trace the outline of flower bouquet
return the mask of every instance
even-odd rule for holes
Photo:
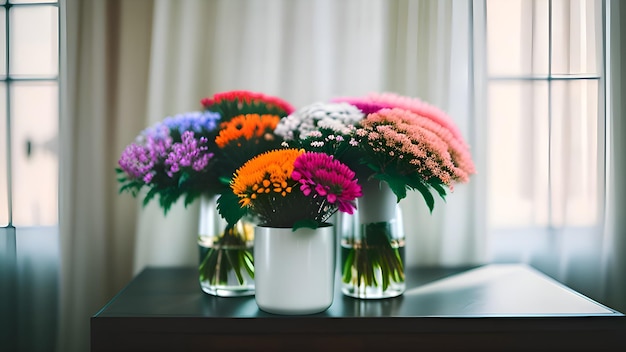
[[[121,191],[129,191],[135,196],[144,185],[149,190],[144,199],[144,205],[157,195],[165,214],[178,197],[185,196],[185,206],[200,197],[200,230],[198,240],[200,252],[199,279],[204,292],[222,296],[250,295],[254,293],[254,262],[252,253],[253,227],[245,221],[228,222],[218,216],[216,206],[216,198],[225,193],[231,193],[229,182],[235,170],[253,156],[280,146],[281,138],[274,135],[273,131],[281,117],[288,115],[293,109],[288,103],[276,97],[248,91],[232,91],[218,94],[201,100],[205,111],[178,115],[165,120],[143,131],[134,143],[128,146],[122,155],[118,171],[122,184]]]
[[[419,100],[390,93],[364,96],[336,98],[331,103],[315,103],[301,109],[282,119],[274,132],[285,140],[282,144],[307,150],[331,153],[355,170],[363,191],[363,196],[358,200],[359,212],[349,219],[342,217],[341,225],[349,228],[342,230],[342,269],[345,294],[361,298],[379,298],[396,296],[404,292],[404,237],[400,210],[396,203],[406,197],[407,190],[416,190],[421,193],[428,207],[432,212],[434,205],[433,190],[443,198],[455,182],[466,182],[474,169],[468,148],[451,119],[442,111]]]
[[[215,153],[211,150],[211,139],[221,116],[217,113],[206,111],[186,113],[167,118],[142,131],[136,138],[136,140],[125,148],[118,162],[119,166],[116,170],[121,187],[120,192],[126,191],[137,197],[144,188],[149,189],[143,199],[144,206],[158,195],[160,205],[166,214],[171,207],[183,195],[187,206],[202,194],[216,194],[222,192],[226,187],[219,182],[219,174],[214,166],[216,162]]]
[[[353,134],[359,148],[360,162],[367,166],[368,174],[360,176],[364,180],[364,195],[359,201],[360,210],[359,219],[360,227],[355,230],[356,234],[346,236],[342,260],[343,292],[348,295],[361,298],[378,298],[399,295],[404,291],[404,276],[403,257],[404,237],[401,220],[397,218],[400,209],[392,204],[405,198],[407,190],[417,190],[422,195],[431,213],[434,207],[433,191],[444,199],[448,190],[452,190],[455,183],[468,181],[471,174],[475,172],[468,147],[450,117],[440,110],[417,99],[387,93],[383,94],[371,94],[363,98],[339,98],[334,101],[348,102],[358,108],[366,115]]]
[[[355,201],[361,194],[361,189],[355,178],[355,173],[344,164],[327,154],[318,152],[306,152],[301,149],[288,148],[275,150],[258,155],[244,164],[235,174],[231,186],[239,208],[246,212],[233,211],[234,203],[226,204],[222,201],[223,197],[219,200],[221,209],[227,213],[235,213],[235,218],[248,212],[261,226],[296,229],[303,227],[315,229],[325,224],[329,217],[338,210],[351,214],[356,208]],[[224,216],[228,219],[229,215]]]
[[[325,310],[332,303],[334,282],[335,246],[334,233],[327,220],[336,210],[352,214],[356,208],[355,201],[361,194],[361,189],[355,177],[355,173],[344,164],[327,154],[319,152],[307,152],[301,149],[288,148],[275,150],[261,154],[250,160],[237,170],[231,184],[233,198],[223,196],[218,200],[221,211],[225,217],[233,220],[242,215],[241,209],[252,217],[258,225],[255,234],[255,269],[256,291],[255,298],[260,308],[269,312],[283,314],[308,314]]]

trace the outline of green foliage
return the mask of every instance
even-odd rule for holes
[[[217,209],[219,214],[225,219],[228,224],[234,224],[246,215],[247,211],[245,207],[241,207],[239,203],[239,198],[232,192],[225,192],[220,195],[217,201]]]
[[[247,245],[243,234],[239,233],[236,226],[228,226],[226,230],[205,254],[201,253],[201,262],[199,266],[199,275],[201,281],[208,281],[213,285],[227,284],[228,278],[228,273],[233,272],[237,278],[239,284],[244,284],[244,278],[242,269],[246,271],[251,278],[254,278],[254,262],[252,248]]]
[[[236,100],[225,100],[220,102],[220,103],[209,106],[206,110],[219,113],[221,116],[221,122],[229,121],[234,117],[247,114],[257,114],[261,115],[266,114],[276,115],[280,117],[287,116],[287,113],[281,108],[273,104],[269,104],[259,101],[244,102],[238,99]]]
[[[416,173],[410,176],[395,174],[392,172],[383,173],[379,172],[374,174],[374,178],[386,182],[397,197],[398,203],[407,196],[407,190],[417,190],[422,196],[431,213],[434,209],[435,201],[430,189],[434,189],[445,202],[446,190],[442,181],[436,178],[431,178],[428,182],[424,182]]]
[[[375,287],[382,286],[383,291],[387,289],[392,282],[400,283],[405,281],[404,270],[401,257],[398,249],[392,245],[391,225],[387,222],[377,222],[363,225],[362,232],[364,234],[361,243],[354,243],[347,255],[343,264],[342,273],[342,281],[345,283],[350,283],[356,286],[364,286]],[[380,270],[380,275],[382,282],[377,281],[377,271]]]

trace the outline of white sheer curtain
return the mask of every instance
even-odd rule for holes
[[[225,90],[246,89],[280,96],[298,107],[338,95],[361,95],[373,91],[393,91],[402,95],[417,96],[449,112],[459,125],[470,144],[475,144],[473,114],[469,20],[471,5],[470,1],[330,1],[245,1],[68,1],[64,3],[66,28],[63,32],[65,42],[62,132],[61,216],[62,266],[59,351],[79,351],[88,349],[88,319],[136,273],[149,265],[194,265],[198,262],[195,238],[197,208],[176,206],[165,217],[154,203],[143,209],[128,195],[118,195],[113,169],[122,150],[144,126],[172,114],[200,109],[200,98]],[[407,235],[407,259],[409,264],[464,264],[482,262],[485,258],[481,188],[483,175],[479,174],[469,184],[457,187],[446,203],[439,202],[431,216],[419,194],[412,194],[402,202]],[[475,147],[474,155],[480,168],[483,151]]]
[[[430,215],[421,196],[414,194],[401,202],[407,238],[407,265],[466,265],[484,262],[486,258],[485,213],[484,197],[476,195],[484,194],[485,173],[481,170],[484,163],[484,147],[478,137],[485,121],[475,118],[473,96],[474,78],[472,41],[477,40],[481,43],[485,40],[479,37],[472,38],[471,22],[473,7],[472,1],[397,1],[388,3],[388,8],[385,44],[384,83],[381,89],[420,98],[445,110],[455,121],[471,147],[478,171],[469,184],[456,186],[445,202],[437,198],[435,210]],[[483,56],[477,52],[478,59]]]
[[[623,212],[626,207],[626,186],[623,181],[626,180],[626,154],[622,151],[626,150],[626,122],[624,118],[626,111],[626,68],[624,64],[626,57],[626,3],[616,0],[609,0],[606,5],[610,7],[610,12],[606,19],[609,23],[609,36],[607,40],[610,50],[608,57],[607,83],[609,88],[607,112],[608,165],[607,190],[607,218],[606,231],[603,240],[603,297],[608,305],[622,312],[626,312],[626,219]]]
[[[511,2],[487,1],[489,46],[488,87],[484,91],[489,97],[489,168],[489,205],[490,261],[521,262],[529,264],[584,294],[622,311],[626,304],[623,284],[626,280],[624,265],[624,225],[619,214],[624,197],[618,180],[623,177],[624,170],[621,139],[624,131],[621,122],[621,67],[620,45],[622,41],[618,2],[607,1],[606,5],[613,8],[605,20],[611,23],[604,34],[602,1],[584,0],[561,1],[524,0]],[[606,68],[604,61],[602,34],[606,35]],[[606,91],[601,77],[604,67],[608,86]],[[603,94],[607,95],[606,120]],[[551,19],[548,6],[553,6]],[[552,74],[552,82],[544,79]],[[552,40],[552,53],[548,50]]]
[[[250,89],[280,96],[298,107],[338,95],[359,95],[374,91],[390,91],[421,98],[446,110],[455,118],[467,137],[470,133],[471,106],[470,101],[469,2],[439,1],[267,1],[262,4],[245,0],[208,2],[156,2],[153,28],[148,113],[151,122],[177,112],[199,109],[199,99],[216,92],[233,89]],[[431,216],[417,193],[401,203],[409,235],[408,264],[460,264],[481,261],[484,257],[479,217],[466,209],[481,210],[470,206],[475,185],[458,186],[446,204],[440,202]],[[134,266],[136,273],[148,265],[194,265],[198,257],[194,241],[197,218],[196,209],[179,205],[164,219],[158,206],[152,204],[141,213]],[[456,218],[454,222],[446,221],[450,216]]]
[[[145,124],[147,80],[147,64],[149,56],[152,1],[90,1],[68,0],[61,3],[61,60],[60,183],[60,224],[61,260],[58,351],[89,351],[89,317],[93,315],[131,279],[137,205],[130,197],[118,196],[114,170],[119,154]]]

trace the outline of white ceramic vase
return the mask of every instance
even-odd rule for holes
[[[255,261],[255,279],[256,289],[255,296],[256,302],[260,309],[270,313],[288,315],[299,315],[319,313],[325,311],[333,302],[334,291],[335,259],[335,243],[333,226],[329,225],[317,229],[301,228],[295,231],[290,228],[274,228],[257,226],[255,233],[254,245]]]

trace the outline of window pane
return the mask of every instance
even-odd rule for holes
[[[58,89],[56,83],[13,83],[11,93],[12,139],[14,223],[19,226],[57,225],[58,151]]]
[[[552,203],[551,224],[557,226],[582,226],[595,224],[598,214],[598,201],[602,198],[599,192],[598,170],[601,170],[598,158],[598,80],[575,80],[573,81],[557,81],[553,83],[551,162],[551,174],[552,178],[551,195]]]
[[[548,103],[548,83],[543,81],[501,82],[489,82],[489,145],[493,146],[489,151],[488,159],[489,199],[489,225],[495,229],[518,227],[546,226],[548,219],[548,134],[549,130]]]
[[[0,79],[6,77],[6,11],[4,8],[0,8]]]
[[[589,226],[596,224],[601,208],[600,180],[601,161],[598,157],[599,149],[598,80],[552,81],[551,93],[547,82],[490,82],[489,87],[490,115],[489,128],[489,144],[498,148],[490,148],[488,176],[490,181],[489,200],[490,204],[489,225],[495,229],[518,227],[552,226],[556,227]],[[551,107],[547,105],[550,95],[552,99]],[[553,116],[547,116],[550,108]]]
[[[487,35],[488,57],[488,69],[490,75],[546,75],[548,71],[549,56],[548,43],[548,0],[509,0],[505,1],[497,0],[487,0]]]
[[[0,170],[3,170],[0,173],[0,227],[8,224],[8,196],[7,171],[7,151],[6,138],[7,134],[6,127],[6,85],[4,82],[0,82]]]
[[[58,74],[58,8],[54,6],[28,6],[26,7],[14,7],[10,9],[10,26],[9,30],[10,36],[10,70],[9,74],[17,76],[33,76],[37,75],[54,76]]]
[[[600,59],[602,56],[601,0],[553,0],[553,9],[552,13],[553,29],[552,33],[553,41],[552,70],[554,74],[598,74],[602,71]]]

